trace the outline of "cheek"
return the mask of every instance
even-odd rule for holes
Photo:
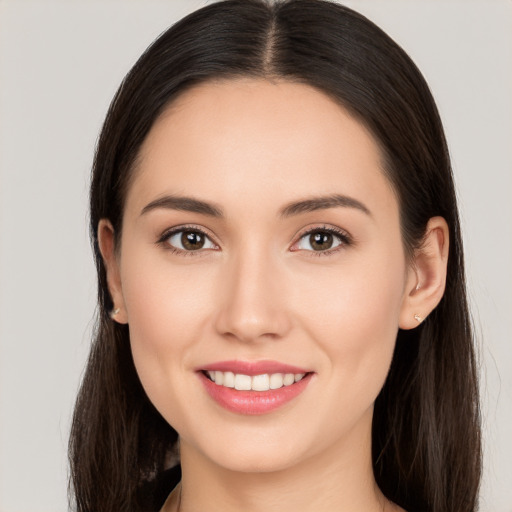
[[[211,288],[207,272],[200,268],[192,272],[189,265],[173,263],[163,249],[157,250],[152,246],[146,247],[136,240],[132,245],[128,239],[124,253],[126,257],[122,261],[121,274],[123,293],[129,319],[131,337],[144,344],[150,345],[158,351],[187,344],[187,339],[193,336],[199,325],[204,314],[206,306],[210,303]]]
[[[151,252],[134,248],[126,250],[127,257],[122,263],[121,273],[124,299],[128,315],[131,347],[135,365],[140,379],[148,395],[157,406],[162,394],[166,396],[178,395],[185,385],[176,377],[191,367],[191,353],[193,348],[202,337],[208,305],[212,303],[212,291],[207,276],[198,272],[198,278],[182,267],[169,264],[165,257],[155,258]],[[175,401],[168,400],[169,405]]]
[[[391,327],[396,331],[405,283],[405,262],[403,254],[399,251],[380,248],[371,251],[347,253],[346,259],[334,266],[317,269],[313,277],[300,269],[296,272],[296,280],[302,282],[300,294],[296,297],[297,302],[302,304],[310,313],[307,317],[317,320],[318,327],[338,332],[340,336],[351,338],[361,332],[374,327],[374,333],[389,331]]]
[[[308,290],[302,296],[303,318],[305,327],[323,350],[325,366],[331,369],[329,376],[335,383],[333,387],[348,401],[352,399],[360,400],[363,405],[370,406],[378,394],[385,380],[393,354],[398,328],[400,308],[403,296],[405,273],[405,263],[402,255],[390,253],[388,257],[381,251],[378,256],[356,258],[345,265],[340,265],[339,269],[328,274],[318,275],[314,287],[310,284]]]

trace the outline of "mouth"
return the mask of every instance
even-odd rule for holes
[[[254,415],[269,413],[298,397],[306,388],[312,379],[314,372],[293,366],[272,362],[261,362],[251,363],[236,361],[216,363],[197,370],[197,374],[209,396],[219,405],[228,410],[239,414]]]
[[[229,371],[222,371],[202,370],[203,375],[216,385],[234,389],[240,391],[254,391],[261,392],[278,389],[290,386],[300,381],[312,372],[298,373],[266,373],[254,375],[253,376],[240,373],[236,373]]]

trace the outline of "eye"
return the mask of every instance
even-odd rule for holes
[[[203,249],[216,249],[217,247],[205,233],[197,229],[185,229],[181,229],[168,232],[162,237],[160,241],[169,245],[171,249],[177,252],[182,251],[188,252],[197,251]]]
[[[300,239],[295,246],[295,250],[303,250],[317,252],[330,252],[340,246],[350,244],[350,240],[347,234],[331,228],[317,228],[304,234]]]

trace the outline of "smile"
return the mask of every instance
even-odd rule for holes
[[[298,397],[307,387],[315,373],[302,368],[271,361],[250,362],[234,361],[217,362],[196,370],[207,393],[211,399],[223,408],[235,413],[247,415],[258,415],[271,412]]]
[[[207,371],[206,373],[210,380],[216,384],[228,388],[233,388],[237,390],[267,391],[272,390],[279,389],[286,386],[290,386],[304,378],[305,373],[282,373],[262,374],[253,376],[242,374],[236,374],[232,372],[212,371]]]

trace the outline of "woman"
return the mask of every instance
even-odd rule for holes
[[[376,26],[348,8],[318,0],[263,1],[229,0],[205,7],[176,24],[151,45],[127,76],[112,103],[98,143],[91,190],[91,228],[99,279],[100,320],[75,411],[70,447],[74,494],[78,511],[160,510],[181,512],[227,510],[476,511],[480,469],[480,437],[475,363],[465,290],[463,256],[452,175],[441,122],[426,83],[407,55]]]

